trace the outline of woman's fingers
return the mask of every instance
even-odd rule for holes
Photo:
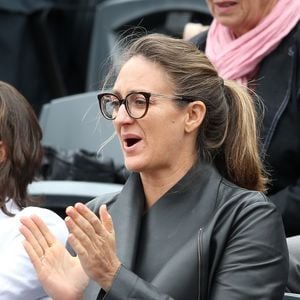
[[[108,213],[106,205],[101,205],[99,211],[100,218],[102,222],[102,223],[105,228],[109,233],[113,233],[114,231],[112,219],[109,213]]]
[[[89,209],[84,204],[80,203],[76,203],[74,207],[69,207],[66,209],[67,217],[65,220],[67,226],[70,232],[69,242],[74,249],[78,255],[86,257],[90,255],[99,251],[99,249],[114,248],[115,244],[114,230],[113,225],[112,219],[109,214],[107,210],[106,205],[101,205],[99,212],[101,220]]]
[[[99,212],[101,220],[90,210],[86,206],[81,203],[77,203],[74,207],[68,207],[66,211],[68,216],[65,221],[70,232],[68,241],[77,254],[83,268],[90,278],[100,283],[101,286],[107,290],[111,285],[114,276],[121,263],[116,255],[115,238],[112,220],[107,210],[105,205],[100,208]]]
[[[45,251],[48,247],[48,244],[46,240],[42,234],[39,228],[32,219],[31,217],[25,217],[25,216],[20,218],[21,226],[20,225],[20,230],[23,235],[25,238],[31,245],[39,257],[43,256],[45,252]]]
[[[23,235],[25,238],[23,245],[31,261],[36,269],[40,269],[40,264],[41,258],[44,254],[42,249],[35,238],[27,227],[23,225],[20,226],[20,231]]]
[[[43,237],[43,234],[40,229],[34,221],[40,222],[35,219],[35,221],[31,217],[22,217],[21,220],[20,231],[25,238],[23,245],[37,273],[40,279],[48,277],[48,272],[43,269],[53,265],[51,261],[51,248],[48,244],[46,238]],[[42,229],[45,230],[45,228]]]
[[[92,243],[92,241],[85,233],[71,218],[71,217],[67,216],[65,219],[65,222],[70,232],[68,239],[68,241],[77,254],[78,255],[83,256],[87,256],[88,254],[86,248],[88,248]]]
[[[37,254],[35,250],[31,244],[31,243],[26,240],[24,240],[23,245],[34,267],[37,273],[39,274],[42,267],[43,257],[38,255]]]
[[[76,223],[78,227],[80,227],[83,232],[90,238],[94,238],[95,233],[100,235],[104,233],[103,227],[98,217],[82,203],[76,203],[74,207],[68,207],[66,211],[67,215]]]
[[[39,229],[42,235],[47,242],[48,246],[50,247],[55,243],[56,239],[55,237],[48,228],[46,224],[42,221],[43,220],[36,215],[32,215],[31,218],[32,220],[36,225]]]

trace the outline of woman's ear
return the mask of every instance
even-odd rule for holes
[[[185,129],[186,132],[191,132],[198,128],[202,123],[204,119],[206,112],[206,108],[205,104],[201,101],[194,101],[190,103],[189,103],[187,107],[187,112],[186,116]]]
[[[4,144],[1,140],[0,143],[0,163],[3,163],[6,159],[6,149]]]

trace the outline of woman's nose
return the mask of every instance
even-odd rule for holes
[[[134,119],[130,117],[128,113],[124,104],[123,104],[120,106],[115,119],[114,121],[117,123],[122,123],[126,122],[126,123],[134,121],[132,120]]]

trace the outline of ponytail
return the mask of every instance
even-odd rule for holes
[[[265,191],[265,188],[267,181],[261,160],[259,155],[257,131],[257,122],[255,106],[252,98],[246,89],[232,81],[226,80],[224,84],[224,94],[229,108],[228,113],[228,121],[227,134],[223,144],[224,160],[226,170],[225,171],[231,181],[244,188]]]

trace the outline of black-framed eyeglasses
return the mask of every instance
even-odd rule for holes
[[[100,108],[102,114],[106,119],[113,120],[115,119],[118,113],[120,106],[124,104],[127,112],[130,117],[136,119],[140,119],[144,117],[147,113],[149,106],[151,96],[160,97],[177,100],[186,101],[190,102],[198,100],[196,97],[188,96],[180,96],[176,95],[174,96],[157,94],[146,92],[132,92],[127,95],[123,100],[118,96],[112,93],[102,93],[97,95]]]

